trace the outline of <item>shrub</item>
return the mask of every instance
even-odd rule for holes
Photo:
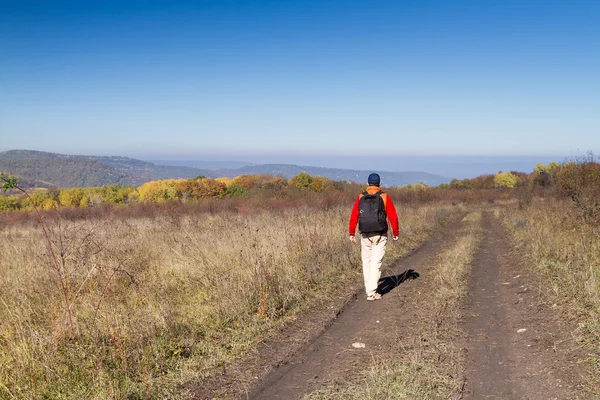
[[[154,181],[148,182],[139,187],[138,189],[140,200],[145,201],[159,202],[163,201],[179,199],[181,198],[181,192],[178,188],[178,180],[161,180],[159,181]]]
[[[55,209],[59,207],[59,191],[55,190],[38,190],[37,192],[31,193],[29,197],[23,200],[22,204],[22,208],[29,210],[33,210],[35,206],[42,210],[48,210]]]
[[[18,210],[20,207],[20,202],[17,196],[0,196],[0,211],[9,211]]]
[[[555,176],[555,186],[560,197],[571,199],[579,216],[589,223],[596,224],[600,223],[600,164],[594,161],[593,157],[575,162],[569,162],[564,164],[557,168]]]
[[[215,179],[218,182],[220,182],[224,184],[228,187],[233,184],[233,180],[232,178],[224,177],[220,177]]]
[[[266,190],[281,190],[287,187],[288,183],[286,179],[282,177],[276,177],[265,175],[259,175],[259,180],[257,184],[261,189]]]
[[[324,177],[313,177],[311,183],[309,187],[313,192],[319,192],[323,191],[326,187],[329,181],[330,180]]]
[[[254,175],[243,175],[234,178],[232,184],[237,184],[244,187],[249,190],[255,187],[258,181],[258,176]]]
[[[74,188],[70,189],[62,189],[59,194],[59,202],[62,206],[71,207],[79,207],[82,205],[82,201],[86,195],[86,191],[81,188]]]
[[[93,191],[99,194],[103,202],[111,204],[122,204],[128,202],[130,196],[137,197],[137,189],[134,187],[128,186],[112,185],[95,188]]]
[[[231,197],[240,197],[245,195],[248,193],[248,189],[245,187],[239,184],[235,183],[235,184],[230,185],[227,189],[225,193],[226,196]]]
[[[295,187],[301,189],[307,190],[310,189],[313,179],[309,174],[305,172],[302,172],[292,178],[289,182],[290,185]]]
[[[228,187],[223,183],[210,178],[206,178],[202,180],[202,181],[198,191],[199,198],[218,198],[223,197]]]
[[[504,173],[500,172],[494,176],[494,187],[499,188],[513,188],[521,184],[521,179],[513,173],[509,172]]]
[[[202,178],[196,178],[194,179],[190,179],[177,181],[176,186],[176,190],[180,193],[180,197],[182,200],[197,199],[200,197],[200,189],[202,185]]]

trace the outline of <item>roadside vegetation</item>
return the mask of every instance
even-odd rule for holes
[[[220,179],[157,180],[138,187],[112,186],[28,191],[29,195],[14,191],[0,198],[0,227],[0,399],[107,399],[192,398],[187,383],[201,381],[252,349],[292,317],[334,293],[336,288],[361,281],[359,248],[348,243],[346,231],[351,204],[364,186],[301,174],[289,180],[265,175]],[[578,323],[577,340],[590,354],[579,362],[597,373],[589,378],[592,385],[600,374],[600,165],[592,158],[571,163],[540,165],[530,174],[507,172],[431,187],[423,184],[384,189],[393,197],[399,211],[402,240],[388,247],[388,257],[400,256],[426,240],[429,233],[458,212],[471,211],[455,246],[442,253],[435,268],[439,289],[424,311],[423,330],[394,359],[375,359],[371,368],[361,373],[360,384],[319,392],[310,398],[431,398],[453,392],[460,383],[435,372],[440,368],[460,369],[459,357],[447,343],[455,328],[471,256],[479,238],[479,205],[493,204],[520,248],[540,270],[548,301]],[[10,179],[2,174],[5,189],[14,189]]]
[[[361,280],[358,249],[347,240],[349,204],[342,191],[326,194],[298,190],[285,197],[258,191],[240,201],[210,200],[186,204],[175,202],[121,209],[104,209],[105,215],[71,213],[67,210],[42,212],[43,222],[58,263],[58,275],[38,225],[32,218],[5,223],[0,229],[0,397],[26,399],[105,399],[192,398],[185,384],[199,381],[253,348],[289,318],[344,286]],[[428,234],[460,207],[445,204],[407,204],[399,209],[404,241],[390,253],[399,255],[422,242]]]
[[[548,306],[556,309],[562,319],[572,322],[578,328],[573,333],[575,344],[583,350],[584,356],[577,362],[585,367],[589,374],[588,383],[590,388],[596,388],[595,394],[599,396],[600,372],[600,164],[590,157],[576,162],[567,164],[561,167],[555,166],[546,172],[550,190],[543,196],[537,196],[525,207],[511,207],[503,209],[500,215],[505,224],[513,233],[516,246],[526,253],[532,264],[536,266],[543,279],[540,289],[543,296],[541,300],[546,302]]]

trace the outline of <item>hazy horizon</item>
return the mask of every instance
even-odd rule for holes
[[[326,155],[272,154],[199,154],[195,156],[188,154],[175,158],[173,154],[145,156],[120,152],[113,154],[101,152],[79,153],[53,152],[61,154],[87,156],[121,156],[164,165],[191,166],[202,169],[237,168],[247,165],[278,164],[291,164],[301,166],[325,168],[398,172],[425,172],[445,177],[462,179],[500,172],[513,171],[531,173],[537,163],[547,164],[554,161],[559,163],[569,160],[576,160],[586,156],[586,154],[554,155],[407,155],[371,157],[367,156]],[[45,151],[36,149],[18,149],[24,150]],[[11,150],[17,149],[0,149],[0,152]]]
[[[175,162],[179,165],[189,165],[184,162],[203,161],[210,165],[210,161],[221,162],[246,162],[250,164],[290,164],[315,167],[360,170],[365,170],[399,172],[420,171],[451,178],[465,179],[487,174],[494,174],[500,171],[516,171],[530,173],[537,163],[547,164],[553,161],[561,163],[571,157],[545,156],[398,156],[378,157],[376,161],[371,157],[325,156],[327,157],[312,156],[278,157],[274,156],[268,157],[263,156],[253,157],[248,156],[244,158],[214,159],[205,158],[189,159],[164,159],[156,158],[144,160],[161,164],[171,165]]]

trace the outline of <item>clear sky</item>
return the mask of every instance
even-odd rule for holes
[[[125,155],[140,158],[243,158],[252,154],[321,156],[326,155],[569,155],[591,151],[600,154],[600,1],[594,0],[479,0],[463,1],[301,0],[253,1],[231,0],[182,1],[2,0],[0,4],[0,150],[27,149],[73,154]]]

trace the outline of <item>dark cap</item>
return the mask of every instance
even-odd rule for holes
[[[374,186],[379,186],[380,184],[380,177],[377,173],[373,173],[369,175],[368,180],[368,184]]]

